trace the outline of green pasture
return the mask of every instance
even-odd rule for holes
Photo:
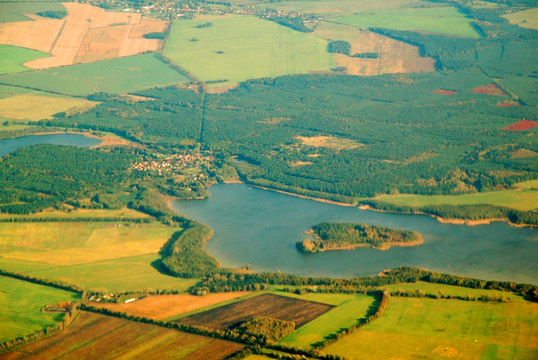
[[[44,57],[51,56],[48,54],[43,52],[20,47],[13,46],[9,45],[0,45],[0,74],[4,74],[21,72],[31,70],[21,64],[25,63],[25,62]]]
[[[365,317],[369,308],[374,301],[373,297],[365,295],[351,295],[335,294],[329,301],[338,300],[334,296],[338,296],[340,301],[347,297],[347,299],[340,303],[334,308],[303,326],[298,329],[290,335],[280,340],[280,342],[288,345],[297,346],[305,349],[318,342],[323,340],[326,336],[337,333],[341,328],[348,328],[355,324],[358,319]],[[300,297],[301,299],[315,301],[305,297]],[[322,300],[324,294],[319,294]],[[326,294],[330,296],[333,294]]]
[[[0,76],[0,83],[28,87],[36,89],[74,95],[83,96],[97,92],[118,93],[123,93],[159,85],[167,85],[179,83],[187,83],[189,79],[163,62],[159,60],[151,53],[83,64],[79,64],[24,73]]]
[[[329,71],[333,66],[332,57],[327,51],[327,41],[299,32],[273,22],[249,16],[223,16],[221,17],[201,17],[194,20],[175,21],[164,52],[165,56],[202,81],[215,82],[215,86],[235,84],[248,79],[278,76],[282,75],[307,73],[311,71]],[[212,26],[196,27],[210,22]]]
[[[467,18],[454,7],[449,6],[447,7],[411,8],[379,11],[365,11],[358,15],[345,16],[332,19],[337,22],[365,28],[375,27],[392,29],[406,31],[414,31],[445,34],[455,36],[474,38],[479,38],[478,34],[470,24],[470,19]]]
[[[538,354],[538,334],[535,330],[538,319],[538,313],[534,304],[527,302],[499,303],[488,302],[451,300],[439,300],[420,298],[400,298],[392,297],[389,301],[384,313],[381,317],[324,349],[328,354],[336,354],[350,358],[373,359],[404,358],[438,359],[446,357],[465,359],[489,359],[494,358],[526,359],[535,358]],[[491,356],[496,351],[497,355]]]
[[[0,4],[0,23],[5,22],[32,21],[29,17],[25,16],[25,14],[35,14],[46,11],[66,11],[65,7],[60,2],[54,1],[46,1],[41,2],[35,1],[30,2],[24,1],[2,2]]]
[[[526,211],[536,209],[538,202],[538,191],[529,189],[512,190],[488,192],[462,195],[381,195],[375,199],[388,203],[398,205],[404,205],[416,207],[434,205],[470,205],[485,204],[503,206],[519,210]]]
[[[422,291],[426,294],[436,295],[440,293],[444,295],[461,296],[479,297],[484,295],[492,297],[503,297],[513,302],[518,301],[524,301],[520,296],[510,292],[495,290],[477,289],[427,282],[417,282],[413,283],[392,284],[379,287],[385,289],[396,290],[398,289],[406,291]]]
[[[290,1],[283,1],[259,4],[258,7],[263,8],[269,8],[278,10],[320,14],[331,18],[334,14],[351,13],[359,11],[372,10],[395,9],[402,7],[412,6],[425,3],[417,0],[388,0],[384,1],[374,0],[319,0],[313,1],[294,0]],[[246,1],[244,0],[233,0],[230,2],[239,1]]]
[[[0,343],[36,332],[53,325],[64,316],[60,314],[48,313],[42,313],[41,309],[45,306],[67,301],[76,301],[81,297],[77,294],[49,287],[7,277],[0,276]]]
[[[61,266],[0,257],[0,269],[25,273],[47,279],[66,282],[80,286],[86,289],[110,292],[127,291],[141,291],[163,289],[184,291],[196,284],[200,279],[182,279],[162,274],[152,265],[161,257],[157,254],[122,258],[85,264],[66,266]]]

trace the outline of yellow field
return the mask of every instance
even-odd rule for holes
[[[107,12],[103,9],[88,4],[72,3],[62,3],[68,13],[64,19],[49,19],[34,15],[28,15],[33,21],[10,22],[0,24],[0,44],[13,45],[38,50],[52,54],[51,57],[37,59],[27,62],[24,66],[35,69],[41,69],[114,58],[133,55],[149,51],[157,51],[161,45],[161,40],[155,39],[146,39],[142,36],[151,32],[161,32],[166,29],[168,22],[153,20],[142,20],[140,13]]]
[[[83,99],[67,98],[41,96],[29,94],[24,94],[6,98],[0,100],[0,117],[18,120],[36,121],[51,118],[53,114],[71,109],[80,107],[89,108],[93,107],[99,103]]]
[[[0,214],[0,219],[41,219],[62,218],[66,218],[67,220],[78,219],[87,219],[89,218],[98,220],[101,219],[120,218],[128,220],[129,219],[148,219],[152,218],[148,215],[125,207],[125,208],[115,210],[95,209],[75,209],[70,211],[66,211],[51,209],[44,210],[40,212],[24,215],[8,214],[4,213]]]
[[[538,31],[538,7],[533,9],[525,10],[507,14],[501,16],[505,18],[511,23],[521,27],[533,29]]]
[[[337,150],[348,149],[355,149],[364,146],[364,145],[356,142],[356,141],[348,139],[335,137],[331,136],[317,136],[309,137],[297,136],[296,139],[301,141],[301,145],[307,146],[329,148]]]
[[[89,263],[99,261],[157,253],[173,232],[179,230],[159,223],[143,224],[127,224],[111,222],[102,223],[74,222],[64,223],[56,222],[42,223],[18,222],[16,223],[0,223],[0,252],[4,258],[21,260],[59,265],[72,265]]]

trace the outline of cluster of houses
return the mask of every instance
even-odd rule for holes
[[[129,170],[148,171],[154,171],[161,175],[166,172],[183,172],[187,170],[200,168],[202,164],[207,165],[212,162],[213,162],[214,158],[209,152],[203,153],[199,152],[194,154],[175,154],[165,158],[147,161],[138,162],[132,165]],[[204,177],[202,173],[195,177]]]

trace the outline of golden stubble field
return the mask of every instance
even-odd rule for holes
[[[168,25],[166,21],[142,19],[141,14],[124,12],[107,12],[103,9],[86,4],[72,3],[62,3],[68,13],[64,19],[49,19],[34,15],[28,15],[33,21],[12,22],[0,24],[0,44],[18,46],[50,53],[53,56],[29,61],[24,66],[35,69],[44,69],[79,63],[84,63],[133,55],[149,51],[157,51],[161,45],[161,40],[155,39],[146,39],[142,36],[149,33],[165,31]]]

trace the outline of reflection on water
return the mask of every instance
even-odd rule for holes
[[[317,202],[274,192],[257,189],[243,184],[214,185],[210,190],[212,196],[205,200],[181,200],[172,202],[173,208],[180,213],[209,225],[214,229],[216,235],[207,243],[207,250],[226,266],[239,267],[248,264],[254,271],[277,271],[309,276],[351,277],[376,274],[383,270],[405,265],[421,267],[436,271],[486,279],[538,283],[538,230],[512,227],[505,223],[495,222],[489,225],[472,226],[443,224],[428,216],[381,213]],[[331,251],[307,255],[296,252],[295,243],[304,240],[306,231],[313,225],[324,221],[354,222],[366,223],[416,231],[422,234],[425,244],[413,247],[395,247],[385,251],[363,248],[345,251]]]

